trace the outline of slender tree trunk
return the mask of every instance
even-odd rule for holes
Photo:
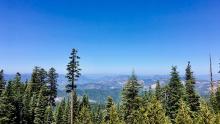
[[[74,116],[73,118],[74,115],[73,114],[74,110],[73,112],[74,103],[73,98],[74,100],[74,90],[71,90],[71,107],[70,105],[71,109],[71,124],[74,124]]]

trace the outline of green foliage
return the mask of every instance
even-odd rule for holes
[[[138,82],[137,78],[133,72],[130,78],[126,84],[125,85],[122,91],[122,101],[121,106],[123,119],[124,119],[126,123],[131,124],[129,123],[133,123],[135,115],[134,113],[139,109],[138,98],[139,90],[141,86],[140,85]]]
[[[170,122],[168,118],[167,116],[166,118],[165,111],[162,106],[162,105],[158,99],[157,101],[157,99],[154,95],[153,97],[149,103],[145,106],[144,105],[144,109],[145,109],[143,113],[144,119],[144,123],[149,124],[168,124]]]
[[[77,118],[77,124],[92,124],[93,122],[92,121],[92,117],[91,112],[88,107],[84,106],[83,107],[81,110],[80,112],[79,110],[79,116]]]
[[[51,105],[50,107],[49,105],[46,109],[44,116],[44,124],[52,124],[54,121],[53,113]]]
[[[200,103],[199,101],[199,97],[196,93],[195,90],[195,86],[194,86],[196,82],[194,78],[193,73],[191,70],[191,66],[189,61],[188,64],[189,65],[187,65],[185,77],[186,83],[185,85],[186,89],[187,102],[189,105],[191,111],[196,112],[199,110]]]
[[[0,96],[1,94],[5,88],[5,84],[4,75],[4,71],[2,70],[0,70]]]
[[[214,124],[215,120],[215,115],[211,108],[209,107],[207,103],[203,102],[202,102],[200,107],[199,114],[198,113],[196,120],[195,118],[195,123],[198,124]]]
[[[90,105],[88,96],[84,94],[82,98],[82,100],[79,106],[79,111],[84,107],[86,107],[90,109]]]
[[[175,122],[177,124],[193,124],[193,120],[190,115],[191,115],[190,111],[191,112],[189,107],[185,104],[185,103],[181,98],[180,102],[180,106],[176,117]]]
[[[173,122],[175,118],[179,108],[179,101],[183,96],[183,88],[184,90],[182,83],[181,83],[179,75],[177,71],[177,67],[172,67],[171,77],[170,81],[168,85],[168,91],[167,98],[168,96],[167,103],[167,112],[168,116],[172,119]]]
[[[13,93],[12,90],[12,86],[11,82],[12,81],[8,82],[8,86],[7,86],[6,90],[3,91],[0,98],[0,123],[3,124],[13,124],[17,123],[15,121],[15,115],[14,113],[16,109],[12,104],[13,102],[13,98],[10,96],[14,96],[11,94]]]
[[[216,97],[216,107],[218,112],[220,112],[220,83],[219,85],[215,94],[217,95],[215,95]]]
[[[65,110],[65,99],[61,101],[61,104],[60,102],[55,112],[55,124],[62,124],[64,122],[63,117]]]
[[[48,98],[46,97],[47,93],[46,95],[47,92],[45,87],[42,87],[38,96],[38,98],[35,110],[34,111],[35,115],[33,116],[35,116],[34,120],[34,124],[43,124],[45,119],[45,111],[47,107],[48,103]]]
[[[105,122],[108,124],[123,124],[123,122],[124,121],[120,120],[119,115],[114,104],[109,108],[109,119]]]
[[[57,74],[55,69],[54,68],[50,68],[48,73],[47,76],[48,76],[47,80],[49,92],[48,96],[49,94],[49,103],[53,106],[55,106],[55,99],[57,96],[57,82],[58,74]]]
[[[71,103],[70,107],[71,113],[71,124],[73,124],[76,120],[78,112],[78,104],[76,90],[76,86],[75,81],[77,81],[81,74],[80,73],[81,69],[79,67],[79,61],[80,57],[78,56],[77,55],[77,51],[76,49],[72,49],[72,50],[71,54],[69,58],[70,58],[70,61],[67,66],[67,70],[68,72],[66,76],[68,80],[71,83],[66,86],[67,90],[67,93],[70,93],[71,91]]]
[[[156,83],[155,94],[157,99],[161,101],[162,99],[162,90],[160,84],[160,82],[158,80]]]

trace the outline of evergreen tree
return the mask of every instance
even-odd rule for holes
[[[82,100],[79,106],[79,111],[85,106],[90,109],[90,105],[88,96],[84,94],[82,98]]]
[[[80,124],[92,124],[92,116],[90,111],[88,107],[84,106],[79,113],[79,116],[77,118],[77,123]]]
[[[46,97],[47,95],[46,87],[42,87],[38,96],[37,104],[34,112],[35,113],[34,117],[35,116],[34,120],[34,124],[44,124],[45,116],[45,111],[47,107],[48,103],[48,98]]]
[[[31,79],[30,83],[28,87],[28,92],[31,94],[35,93],[39,93],[40,90],[42,86],[46,84],[46,72],[45,70],[41,68],[36,66],[33,70],[31,77]]]
[[[65,100],[64,98],[61,102],[61,104],[60,102],[56,110],[55,115],[55,124],[63,124],[64,121],[63,118],[65,107]]]
[[[217,95],[215,95],[216,97],[216,107],[218,112],[220,112],[220,83],[219,85],[215,94]]]
[[[200,106],[199,114],[198,115],[196,119],[195,117],[195,123],[198,124],[214,124],[215,120],[215,115],[211,108],[209,107],[207,103],[203,102],[202,102]]]
[[[161,99],[162,95],[162,90],[160,84],[160,82],[158,80],[156,83],[155,93],[156,97],[158,100],[162,100],[162,97]]]
[[[139,83],[138,82],[137,78],[134,73],[134,71],[128,81],[123,88],[122,93],[122,103],[121,107],[123,116],[123,118],[127,124],[129,124],[133,123],[134,117],[132,114],[136,112],[133,111],[137,111],[139,109],[139,105],[141,104],[138,104],[137,99],[139,92],[140,87],[141,87]]]
[[[71,122],[70,118],[71,120],[70,108],[70,104],[69,97],[67,101],[65,104],[65,108],[63,116],[63,124],[70,124]]]
[[[189,116],[191,115],[189,107],[185,104],[183,100],[181,98],[180,102],[180,106],[175,120],[176,124],[193,124],[193,121],[191,117]]]
[[[44,124],[52,124],[54,121],[53,113],[51,105],[50,107],[49,105],[46,109],[44,117]]]
[[[103,117],[103,113],[101,107],[101,106],[99,103],[98,106],[95,106],[95,110],[93,112],[93,120],[94,124],[101,124],[102,122]]]
[[[15,108],[12,104],[13,102],[13,97],[12,99],[13,93],[11,81],[9,81],[8,84],[7,88],[2,92],[0,99],[0,123],[3,124],[13,124],[17,123],[15,121],[15,117],[16,117],[15,113],[14,113],[16,109]]]
[[[168,118],[167,116],[166,118],[165,111],[162,106],[162,105],[159,100],[156,100],[158,99],[154,96],[153,96],[150,102],[145,106],[143,107],[147,107],[146,108],[145,112],[143,112],[144,119],[144,123],[149,124],[166,124],[170,123],[169,119]]]
[[[114,105],[112,97],[109,96],[107,99],[106,107],[105,108],[105,112],[104,121],[107,122],[110,120],[110,111],[112,106]]]
[[[40,67],[39,73],[39,77],[41,86],[46,85],[47,81],[46,78],[47,80],[47,71],[45,69],[41,68]]]
[[[166,111],[168,115],[172,120],[173,122],[175,118],[179,108],[179,101],[183,96],[183,86],[180,80],[180,79],[179,75],[177,71],[177,67],[172,67],[171,78],[169,83],[168,86],[169,87],[167,97],[167,111]]]
[[[216,116],[215,120],[215,124],[220,124],[220,113],[217,113]]]
[[[15,113],[15,122],[20,124],[24,122],[23,113],[25,112],[23,111],[24,105],[22,101],[23,99],[22,100],[24,93],[24,86],[21,80],[21,76],[20,73],[16,73],[16,75],[14,79],[14,80],[11,81],[12,85],[11,83],[12,93],[13,91],[11,98],[12,96],[13,102],[12,100],[12,104],[15,108],[14,115]]]
[[[186,83],[185,85],[186,89],[187,101],[189,105],[191,111],[196,112],[199,110],[200,103],[199,101],[199,97],[196,93],[195,90],[195,86],[194,86],[196,82],[194,78],[193,73],[191,70],[191,66],[189,61],[186,69],[186,72],[185,77]]]
[[[77,80],[80,76],[81,75],[80,72],[81,69],[79,67],[79,61],[77,61],[81,58],[78,56],[77,55],[77,51],[76,49],[72,49],[72,52],[70,58],[69,56],[70,60],[70,61],[67,66],[67,70],[68,72],[66,76],[68,80],[71,83],[66,86],[67,87],[67,91],[68,93],[71,92],[71,109],[70,107],[71,113],[71,124],[74,124],[75,119],[76,121],[78,110],[78,103],[77,99],[76,88],[75,81],[77,81]]]
[[[58,74],[57,74],[55,69],[54,68],[50,68],[47,77],[48,75],[48,80],[47,80],[49,92],[49,103],[53,106],[55,106],[55,99],[57,96],[57,82]]]
[[[121,120],[120,119],[115,106],[114,103],[109,109],[109,121],[108,119],[106,123],[109,124],[121,124],[125,123]]]
[[[30,124],[33,124],[34,123],[35,113],[35,109],[37,105],[37,99],[38,101],[37,96],[37,94],[35,93],[31,96],[29,104],[27,104],[29,105],[25,107],[27,107],[27,112],[29,113],[26,113],[26,117],[25,117],[27,122]]]
[[[0,96],[1,94],[5,88],[5,84],[4,75],[4,71],[2,70],[0,70]]]

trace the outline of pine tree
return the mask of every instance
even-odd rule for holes
[[[162,105],[159,100],[156,100],[158,99],[154,96],[153,96],[150,102],[145,106],[143,107],[147,110],[143,110],[146,112],[143,112],[144,119],[144,123],[149,124],[168,124],[170,122],[168,118],[167,116],[166,118],[165,111],[162,106]]]
[[[109,109],[109,121],[108,119],[106,123],[109,124],[121,124],[125,123],[121,120],[120,119],[115,106],[114,103]]]
[[[197,115],[197,119],[196,117],[194,122],[197,124],[214,124],[215,120],[215,115],[213,111],[208,105],[207,103],[203,102],[202,102],[200,106],[199,114]]]
[[[173,122],[175,118],[179,108],[179,101],[183,96],[183,86],[180,80],[180,79],[179,75],[177,71],[177,67],[172,67],[171,78],[169,83],[168,86],[169,90],[168,88],[167,105],[167,111],[166,111],[168,115],[172,120]]]
[[[70,118],[71,120],[70,106],[70,102],[68,97],[67,103],[66,101],[65,106],[63,117],[62,120],[63,118],[63,124],[70,124],[71,122]]]
[[[4,75],[4,71],[2,69],[0,72],[0,96],[1,94],[5,88],[5,84]]]
[[[10,80],[8,83],[8,85],[4,91],[2,93],[0,99],[0,123],[3,124],[15,124],[15,115],[14,113],[16,109],[15,108],[12,104],[13,100],[13,96],[12,98],[13,95],[12,84]]]
[[[220,113],[217,113],[216,116],[215,120],[215,124],[220,124]]]
[[[53,113],[51,105],[50,107],[49,105],[46,109],[44,117],[44,124],[52,124],[54,121]]]
[[[195,86],[194,86],[196,82],[194,78],[193,73],[191,70],[191,66],[189,61],[186,69],[185,79],[186,81],[185,88],[186,86],[186,91],[187,101],[190,107],[190,110],[194,112],[197,112],[199,109],[200,104],[199,100],[199,96],[196,94],[195,90]]]
[[[215,94],[216,98],[216,107],[218,112],[220,112],[220,83]]]
[[[193,121],[190,115],[191,115],[190,110],[190,108],[186,105],[182,99],[180,101],[180,106],[176,117],[175,122],[177,124],[193,124]]]
[[[26,118],[28,123],[33,124],[34,123],[35,115],[35,109],[37,105],[37,99],[38,101],[37,96],[37,95],[35,92],[31,97],[28,107],[28,113]]]
[[[84,94],[82,98],[82,100],[79,106],[79,111],[85,106],[90,109],[90,105],[88,96]]]
[[[84,106],[79,113],[79,116],[77,118],[77,124],[92,124],[92,116],[90,111],[88,107]]]
[[[35,109],[34,112],[35,113],[34,124],[44,124],[45,116],[45,111],[47,107],[48,103],[48,98],[46,97],[47,95],[46,87],[42,87],[38,96],[37,104]]]
[[[108,122],[110,119],[110,111],[112,106],[114,105],[112,97],[109,96],[107,99],[106,108],[105,106],[105,111],[104,122]]]
[[[23,99],[22,100],[24,93],[24,86],[22,80],[21,82],[21,77],[20,73],[16,73],[16,74],[15,78],[11,81],[12,85],[11,83],[12,91],[13,93],[11,97],[13,98],[12,104],[15,108],[15,112],[14,110],[15,116],[15,121],[16,123],[20,123],[24,122],[23,113],[25,112],[23,111],[24,105],[22,101]]]
[[[81,58],[78,56],[77,55],[77,51],[76,49],[72,49],[72,52],[70,58],[69,56],[70,60],[70,61],[67,66],[67,70],[68,72],[66,76],[68,80],[71,83],[66,86],[67,87],[67,91],[68,93],[71,92],[71,109],[70,107],[71,113],[71,124],[74,124],[74,120],[75,121],[77,117],[78,105],[76,90],[75,80],[76,82],[77,80],[80,76],[81,75],[80,72],[81,69],[79,67],[79,61],[77,61]]]
[[[160,84],[160,82],[158,80],[156,83],[155,94],[157,99],[161,101],[162,100],[161,96],[162,98],[162,92],[161,94],[162,90]]]
[[[140,87],[141,87],[139,83],[138,82],[137,78],[134,73],[134,71],[128,81],[123,88],[122,93],[122,103],[121,107],[123,116],[123,118],[127,124],[129,124],[133,123],[134,118],[135,117],[131,114],[136,112],[133,111],[137,111],[139,108],[139,104],[137,103],[137,99],[139,92]]]
[[[105,121],[101,119],[103,119],[103,113],[101,107],[101,106],[99,103],[96,107],[95,105],[95,108],[93,112],[93,123],[96,124],[100,124],[103,122],[101,121]]]
[[[49,92],[49,103],[53,106],[55,106],[55,99],[57,96],[57,82],[58,74],[57,74],[55,69],[54,68],[50,68],[48,74],[47,73],[48,79],[47,80]]]
[[[65,107],[65,99],[63,99],[59,104],[56,110],[55,115],[55,124],[63,124],[64,120],[63,122],[63,118]]]
[[[46,72],[45,70],[41,68],[36,66],[33,70],[31,77],[31,79],[30,83],[28,87],[28,91],[31,95],[32,94],[35,92],[35,93],[39,93],[40,90],[42,86],[46,84],[46,79],[47,75],[46,77]]]

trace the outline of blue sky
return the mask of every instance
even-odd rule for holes
[[[101,73],[128,74],[134,68],[138,74],[168,74],[172,65],[177,65],[180,72],[183,73],[188,60],[192,62],[193,70],[198,74],[208,74],[208,54],[212,52],[214,69],[216,74],[220,57],[220,0],[214,0],[132,0],[73,0],[69,1],[65,0],[0,0],[0,6],[0,68],[4,68],[6,73],[13,73],[18,72],[29,73],[35,65],[43,67],[47,69],[52,66],[56,68],[59,73],[64,73],[70,52],[73,47],[78,49],[81,57],[80,63],[84,73]]]

